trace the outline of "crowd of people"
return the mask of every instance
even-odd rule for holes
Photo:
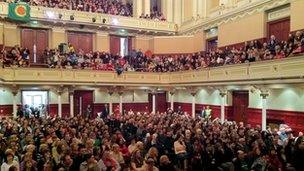
[[[22,2],[27,2],[31,5],[34,6],[41,6],[53,8],[57,8],[71,10],[102,13],[107,14],[115,15],[128,16],[132,17],[133,13],[133,5],[130,3],[124,3],[120,0],[25,0]],[[6,0],[10,2],[15,0]]]
[[[133,50],[128,55],[123,57],[118,54],[112,54],[104,52],[96,52],[84,53],[82,50],[76,51],[70,43],[68,53],[60,53],[58,49],[45,50],[43,57],[50,68],[83,69],[91,69],[98,70],[115,71],[119,73],[126,71],[155,72],[169,72],[191,70],[196,70],[204,68],[235,64],[246,63],[264,60],[280,59],[304,52],[304,33],[299,31],[295,35],[290,34],[288,41],[278,41],[273,35],[268,42],[262,43],[257,40],[249,42],[245,42],[243,47],[238,49],[234,48],[229,48],[212,50],[205,53],[199,53],[175,55],[151,55],[151,53]],[[22,49],[17,46],[8,51],[2,51],[2,58],[6,66],[13,65],[23,66],[28,65],[29,53],[28,49]]]
[[[291,129],[284,125],[278,130],[269,128],[262,132],[259,126],[253,127],[239,123],[227,121],[222,124],[216,119],[200,117],[193,118],[178,112],[169,109],[164,113],[136,113],[131,110],[122,115],[100,115],[96,118],[90,118],[83,116],[78,116],[71,118],[41,118],[22,115],[17,118],[0,118],[0,159],[1,171],[79,171],[117,171],[121,170],[142,171],[207,171],[211,170],[218,171],[227,170],[234,171],[281,171],[285,170],[304,171],[304,138],[301,132],[295,138]]]
[[[151,11],[150,15],[148,14],[144,15],[146,14],[140,14],[142,15],[138,18],[149,19],[150,19],[158,21],[166,21],[166,19],[162,12],[156,11]]]

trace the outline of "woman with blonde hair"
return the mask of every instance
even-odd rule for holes
[[[159,166],[158,155],[158,151],[156,147],[151,147],[148,151],[147,156],[146,154],[145,160],[149,159],[147,158],[152,158],[154,161],[155,166],[158,167]]]

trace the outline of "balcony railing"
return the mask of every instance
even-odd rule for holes
[[[205,85],[244,84],[256,84],[279,83],[289,83],[304,82],[304,56],[297,56],[299,57],[294,57],[277,60],[265,61],[243,64],[231,65],[194,71],[190,71],[169,73],[157,73],[135,72],[124,72],[121,76],[114,72],[109,72],[86,70],[51,69],[43,68],[0,68],[0,83],[7,84],[54,85],[105,85],[130,85],[141,86],[145,85],[166,86],[200,85]]]
[[[146,30],[150,31],[159,32],[173,33],[177,31],[176,25],[174,23],[165,21],[159,21],[143,19],[132,17],[127,17],[115,15],[111,15],[98,13],[87,12],[61,9],[57,8],[50,8],[38,6],[31,6],[31,18],[34,20],[48,21],[52,22],[75,23],[85,24],[99,26],[106,26],[118,28],[127,28],[141,30]],[[8,13],[8,3],[0,2],[0,15],[5,17]],[[70,20],[70,16],[74,16],[74,21]],[[92,18],[96,18],[96,22],[92,22]],[[61,14],[61,18],[59,18],[59,14]]]

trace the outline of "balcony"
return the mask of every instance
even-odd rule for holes
[[[89,85],[96,86],[113,85],[136,86],[193,86],[224,85],[261,84],[284,83],[295,83],[304,82],[304,56],[299,56],[297,57],[292,57],[279,60],[264,61],[246,64],[231,65],[213,68],[204,69],[196,71],[190,71],[170,73],[155,73],[133,72],[126,72],[121,75],[118,75],[114,72],[110,72],[86,70],[49,69],[45,68],[0,68],[0,83],[5,84],[36,85]]]
[[[108,29],[113,28],[121,28],[135,30],[140,30],[145,31],[151,33],[166,33],[166,35],[175,33],[178,30],[175,24],[171,22],[150,20],[131,17],[127,17],[115,15],[110,15],[106,14],[85,12],[72,10],[68,10],[55,8],[50,8],[38,6],[31,6],[31,16],[32,20],[37,20],[46,23],[51,23],[51,25],[62,24],[68,25],[79,24],[88,25],[91,27],[96,27],[96,29],[103,27]],[[0,2],[0,16],[6,17],[8,13],[8,3]],[[74,20],[70,20],[70,16],[74,15]],[[92,18],[96,18],[96,22],[92,22]],[[47,14],[52,14],[52,18]],[[59,18],[59,14],[63,15]]]

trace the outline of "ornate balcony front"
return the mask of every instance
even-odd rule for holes
[[[152,33],[161,33],[172,34],[176,32],[177,28],[175,24],[170,22],[163,21],[159,21],[143,19],[132,17],[127,17],[115,15],[111,15],[98,13],[86,12],[72,10],[68,10],[55,8],[50,8],[38,6],[31,6],[31,19],[34,20],[41,21],[45,23],[49,22],[53,25],[59,23],[68,25],[79,24],[87,25],[98,28],[103,27],[110,29],[111,28],[120,28],[129,29],[140,30]],[[8,14],[8,3],[0,2],[0,15],[5,18]],[[74,16],[74,20],[70,20],[70,16]],[[93,22],[92,18],[95,18],[97,21]]]
[[[0,82],[3,84],[38,85],[89,85],[96,86],[113,85],[136,86],[193,86],[224,85],[261,84],[284,83],[297,83],[304,82],[304,56],[300,56],[298,57],[292,57],[280,60],[264,61],[252,63],[225,66],[213,68],[204,69],[196,71],[191,71],[168,73],[156,73],[134,72],[126,72],[120,75],[115,72],[111,72],[87,70],[48,69],[46,68],[0,68]]]

